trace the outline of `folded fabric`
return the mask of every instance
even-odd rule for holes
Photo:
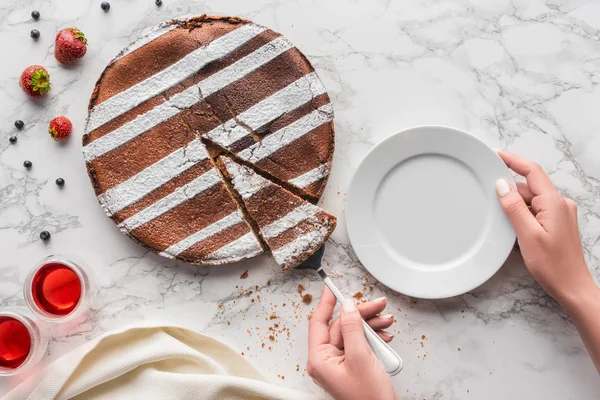
[[[143,323],[106,333],[57,359],[6,395],[3,400],[26,399],[30,400],[53,399],[166,399],[220,400],[257,399],[273,400],[280,399],[300,400],[324,399],[316,395],[283,388],[269,382],[260,371],[236,351],[214,338],[180,327],[155,323]]]

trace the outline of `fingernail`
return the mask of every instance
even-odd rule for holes
[[[501,198],[505,196],[510,193],[511,189],[509,183],[504,179],[500,179],[495,182],[495,188],[498,196]]]
[[[380,297],[372,301],[374,302],[378,302],[385,301],[386,299],[386,297]]]
[[[385,314],[387,315],[382,315],[381,318],[388,319],[393,319],[394,315],[393,317],[393,314]]]
[[[392,340],[394,337],[395,336],[386,331],[383,330],[379,332],[381,333],[381,334],[390,340]]]
[[[356,307],[352,299],[345,299],[343,305],[343,311],[346,313],[356,312]]]

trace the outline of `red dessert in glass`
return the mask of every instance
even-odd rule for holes
[[[22,365],[29,355],[31,348],[31,337],[28,328],[19,320],[10,316],[0,316],[0,368],[7,369],[14,369]]]
[[[77,273],[71,268],[65,264],[58,262],[48,262],[40,267],[33,277],[32,286],[32,294],[35,304],[41,309],[50,314],[61,316],[67,315],[75,309],[81,298],[82,287],[82,283]]]

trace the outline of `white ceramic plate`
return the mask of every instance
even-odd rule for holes
[[[347,197],[346,218],[350,240],[360,260],[372,275],[388,287],[407,295],[423,298],[443,298],[462,294],[479,286],[491,277],[505,261],[515,242],[515,233],[503,212],[495,194],[495,183],[500,177],[514,183],[510,172],[496,152],[474,136],[453,128],[438,126],[423,126],[405,130],[386,139],[374,147],[361,163],[350,186]]]

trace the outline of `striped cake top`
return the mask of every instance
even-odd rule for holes
[[[280,186],[264,178],[248,167],[240,165],[228,157],[221,157],[220,159],[233,186],[242,199],[246,211],[259,228],[260,234],[270,249],[276,261],[285,269],[298,265],[305,260],[325,243],[333,231],[336,225],[336,218],[320,208],[297,196]]]
[[[278,182],[284,183],[308,199],[314,200],[321,196],[329,173],[334,144],[333,110],[324,86],[305,57],[287,39],[267,28],[239,18],[201,16],[185,20],[174,20],[155,27],[123,50],[106,68],[99,79],[91,97],[83,142],[83,153],[89,175],[101,205],[122,231],[144,246],[164,256],[198,264],[216,264],[244,259],[262,252],[259,240],[245,220],[242,211],[223,181],[205,144],[237,157]]]

